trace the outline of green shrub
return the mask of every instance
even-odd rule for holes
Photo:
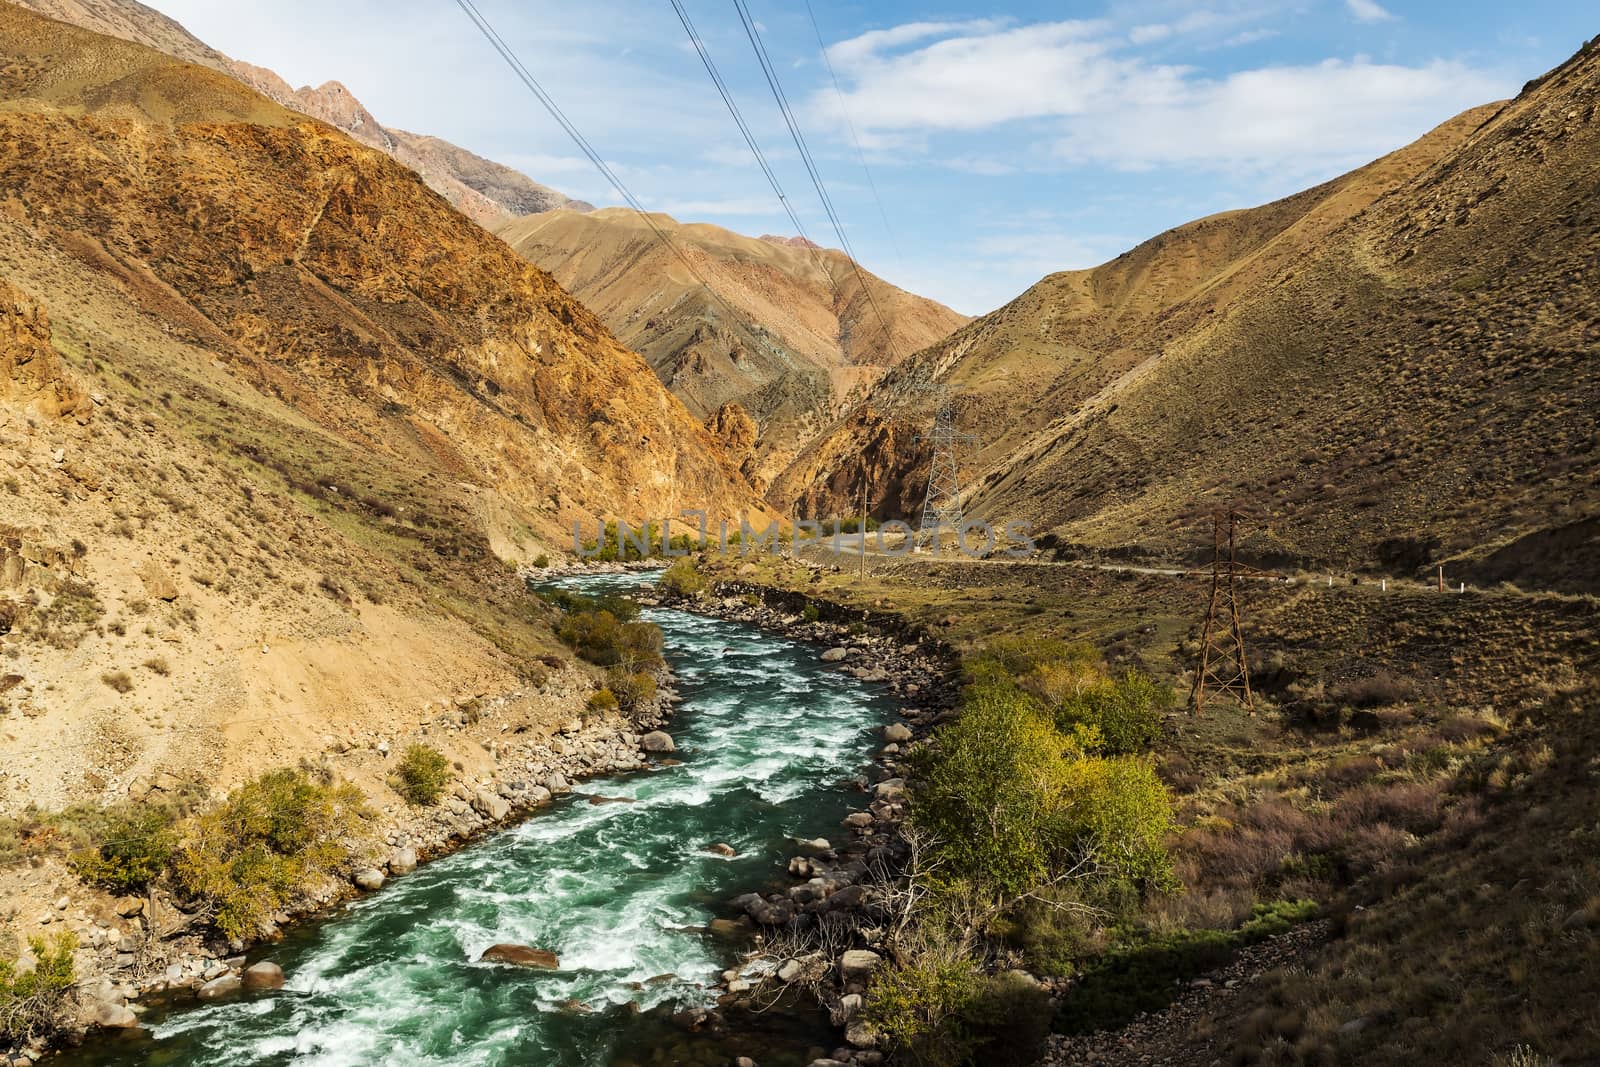
[[[967,879],[1005,897],[1020,896],[1087,857],[1094,860],[1099,877],[1130,880],[1145,889],[1160,890],[1173,884],[1165,840],[1172,827],[1170,799],[1151,765],[1143,759],[1119,756],[1108,759],[1088,754],[1103,743],[1097,727],[1072,722],[1064,732],[1042,708],[1037,697],[1020,689],[998,655],[968,675],[974,679],[962,692],[962,716],[937,732],[937,744],[916,751],[911,770],[918,783],[911,800],[911,821],[930,833],[951,877]],[[1034,673],[1043,662],[1029,652],[1015,656],[1012,663]]]
[[[570,609],[556,626],[556,635],[587,661],[603,666],[619,665],[635,670],[649,670],[662,664],[663,639],[659,627],[644,621],[624,621],[609,607]]]
[[[532,565],[536,568],[543,569],[548,568],[551,563],[547,554],[541,553],[532,561]]]
[[[1002,684],[982,684],[966,690],[961,717],[938,732],[938,745],[917,749],[912,765],[918,788],[912,793],[911,820],[931,834],[953,877],[970,879],[1004,895],[1021,895],[1046,878],[1055,862],[1062,858],[1057,823],[1070,770],[1069,743],[1039,711]]]
[[[119,894],[142,891],[165,871],[177,847],[179,836],[172,814],[163,808],[151,805],[109,815],[103,831],[103,841],[97,848],[87,849],[74,854],[71,865],[80,879]]]
[[[1066,804],[1059,833],[1064,835],[1085,854],[1092,855],[1103,875],[1129,880],[1149,890],[1168,890],[1175,886],[1165,841],[1174,828],[1170,797],[1148,758],[1121,756],[1110,758],[1087,757],[1072,764]]]
[[[178,891],[200,905],[218,931],[231,939],[251,933],[315,880],[333,875],[352,858],[352,844],[370,817],[357,788],[349,784],[326,786],[312,782],[301,771],[285,769],[268,773],[238,788],[221,804],[197,818],[186,842],[175,855],[173,869]]]
[[[1037,1062],[1051,1029],[1050,994],[1020,973],[1006,973],[986,979],[962,1010],[960,1025],[967,1033],[971,1048],[967,1062],[978,1067],[1002,1064],[1029,1064]]]
[[[978,993],[981,978],[970,961],[940,961],[901,967],[887,967],[876,973],[871,984],[866,1019],[880,1034],[885,1045],[893,1051],[896,1061],[927,1067],[954,1067],[967,1061],[974,1049],[973,1042],[960,1023],[961,1014]]]
[[[811,603],[804,604],[801,614],[805,622],[810,623],[817,622],[820,617],[820,612],[816,605]]]
[[[26,972],[20,971],[16,960],[0,959],[0,1040],[18,1046],[47,1037],[64,1027],[70,1020],[74,986],[76,980],[73,954],[77,944],[77,935],[65,930],[48,941],[41,937],[30,937],[28,941],[36,961],[34,970]]]
[[[1146,751],[1159,739],[1165,711],[1173,701],[1173,691],[1130,669],[1122,677],[1087,686],[1061,700],[1056,709],[1057,722],[1064,730],[1078,725],[1096,727],[1103,740],[1103,750],[1112,755],[1131,754]]]
[[[984,977],[966,960],[923,963],[882,969],[873,979],[866,1017],[895,1055],[895,1062],[930,1067],[953,1067],[1034,1063],[1050,1030],[1049,994],[1019,974]]]
[[[659,584],[670,593],[681,596],[694,596],[704,591],[708,585],[707,580],[690,559],[677,559],[660,577]]]
[[[431,805],[437,802],[452,777],[449,763],[443,754],[429,746],[419,743],[408,746],[397,764],[393,786],[408,803],[415,805]]]
[[[599,714],[614,712],[619,708],[618,697],[608,688],[603,687],[591,694],[585,705],[589,711]]]
[[[653,703],[657,694],[657,685],[654,677],[647,673],[630,671],[621,667],[613,667],[608,673],[607,689],[613,694],[616,703],[622,710],[631,714]]]

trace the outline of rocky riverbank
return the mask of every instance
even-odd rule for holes
[[[841,1045],[811,1067],[857,1064],[867,1067],[884,1062],[877,1035],[862,1018],[870,973],[882,962],[881,909],[909,849],[899,832],[906,812],[904,761],[917,744],[953,712],[956,659],[949,648],[889,614],[880,615],[755,584],[725,580],[696,596],[660,595],[659,603],[749,625],[819,647],[818,662],[887,689],[899,698],[899,721],[885,725],[874,764],[853,781],[863,803],[843,819],[836,838],[801,841],[786,866],[789,885],[741,894],[728,902],[732,917],[714,921],[713,932],[752,939],[754,946],[740,966],[726,970],[717,989],[722,1007],[764,1005],[791,993],[817,998],[839,1031]],[[704,1010],[682,1020],[692,1028],[715,1022]]]
[[[277,914],[250,939],[229,942],[208,935],[200,916],[185,911],[163,891],[117,899],[79,884],[37,915],[31,925],[46,936],[66,928],[76,935],[77,1020],[58,1036],[61,1043],[79,1044],[91,1029],[137,1030],[148,1001],[193,996],[203,1001],[242,995],[268,987],[252,976],[245,953],[253,946],[278,939],[289,924],[320,915],[353,897],[379,890],[389,880],[537,813],[557,796],[576,791],[585,779],[645,769],[672,749],[671,737],[658,729],[668,721],[678,698],[670,671],[664,669],[655,702],[630,717],[585,718],[579,713],[593,684],[564,670],[546,686],[569,701],[573,717],[555,729],[531,729],[518,712],[527,694],[517,691],[448,704],[413,740],[468,739],[488,752],[493,770],[458,776],[438,803],[423,808],[391,803],[378,809],[378,826],[356,846],[358,859],[345,878],[315,886],[292,907]],[[322,769],[336,774],[344,765],[386,762],[408,740],[374,733],[329,739]],[[0,1055],[0,1066],[29,1067],[48,1055],[51,1046],[36,1042]]]

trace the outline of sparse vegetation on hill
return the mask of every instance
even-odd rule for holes
[[[0,958],[0,1038],[20,1046],[32,1040],[51,1037],[71,1024],[70,1010],[76,978],[73,952],[77,944],[75,935],[66,932],[47,937],[29,937],[29,945],[33,958],[30,968],[22,968],[17,959]]]
[[[448,759],[436,749],[419,743],[408,746],[396,765],[395,778],[396,789],[407,802],[416,805],[431,805],[437,802],[452,778]]]
[[[240,938],[254,933],[259,926],[314,882],[332,877],[348,863],[368,811],[358,789],[350,785],[320,785],[297,770],[272,771],[242,786],[218,806],[197,816],[172,860],[174,888],[203,908],[209,922],[228,938]]]

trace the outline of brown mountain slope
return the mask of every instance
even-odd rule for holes
[[[679,259],[656,239],[647,224],[629,209],[612,209],[586,214],[556,212],[509,221],[497,230],[517,251],[552,274],[599,315],[625,343],[644,354],[663,381],[699,416],[710,417],[725,404],[736,403],[756,419],[761,432],[749,470],[762,485],[789,462],[797,448],[837,414],[845,400],[901,357],[943,337],[967,320],[948,308],[899,289],[864,271],[859,276],[843,253],[796,240],[748,237],[708,224],[681,224],[663,214],[652,215],[721,299],[712,298]],[[738,321],[727,322],[730,307]]]
[[[1173,231],[1094,271],[1057,275],[919,356],[879,390],[879,410],[888,410],[905,378],[922,372],[965,388],[958,420],[982,436],[973,509],[988,516],[1030,520],[1062,541],[1100,548],[1131,546],[1186,558],[1201,539],[1195,525],[1205,507],[1238,500],[1258,518],[1253,551],[1303,563],[1396,569],[1467,559],[1480,577],[1562,582],[1541,560],[1567,567],[1577,588],[1593,583],[1594,419],[1597,401],[1594,261],[1600,228],[1594,196],[1600,153],[1595,111],[1600,61],[1593,46],[1506,106],[1469,111],[1403,151],[1326,185],[1259,209],[1214,217]],[[859,487],[858,426],[843,426],[778,481],[772,499],[824,512]],[[903,451],[894,455],[887,510],[914,511],[926,461]]]
[[[341,83],[332,80],[318,87],[292,88],[273,71],[228,57],[195,38],[176,21],[135,0],[9,0],[34,12],[96,32],[143,44],[186,62],[204,65],[235,78],[283,106],[324,121],[365,144],[380,149],[422,175],[427,184],[466,215],[487,228],[505,217],[564,208],[586,211],[589,207],[520,174],[437,138],[422,136],[384,127]]]
[[[400,164],[213,71],[0,5],[0,341],[0,640],[7,679],[0,701],[0,811],[124,797],[133,782],[168,772],[214,784],[323,753],[334,735],[363,747],[414,733],[458,698],[515,693],[520,707],[582,704],[577,670],[564,668],[538,693],[536,659],[555,644],[505,561],[561,551],[575,519],[664,517],[690,505],[734,514],[754,500],[707,433],[634,354],[552,280],[459,214]]]

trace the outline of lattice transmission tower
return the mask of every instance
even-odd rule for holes
[[[1201,640],[1200,660],[1190,698],[1193,713],[1199,713],[1209,697],[1231,693],[1247,711],[1254,715],[1254,702],[1250,682],[1237,593],[1237,582],[1240,576],[1254,573],[1253,569],[1239,565],[1236,555],[1236,532],[1242,516],[1232,508],[1213,513],[1213,546],[1211,594]]]
[[[973,435],[956,433],[951,395],[948,389],[942,386],[927,386],[928,390],[937,393],[939,400],[931,433],[917,437],[919,441],[930,441],[933,451],[930,466],[929,479],[916,540],[918,546],[931,536],[937,552],[937,538],[941,530],[948,529],[959,532],[963,519],[958,449],[961,444],[974,440]]]

